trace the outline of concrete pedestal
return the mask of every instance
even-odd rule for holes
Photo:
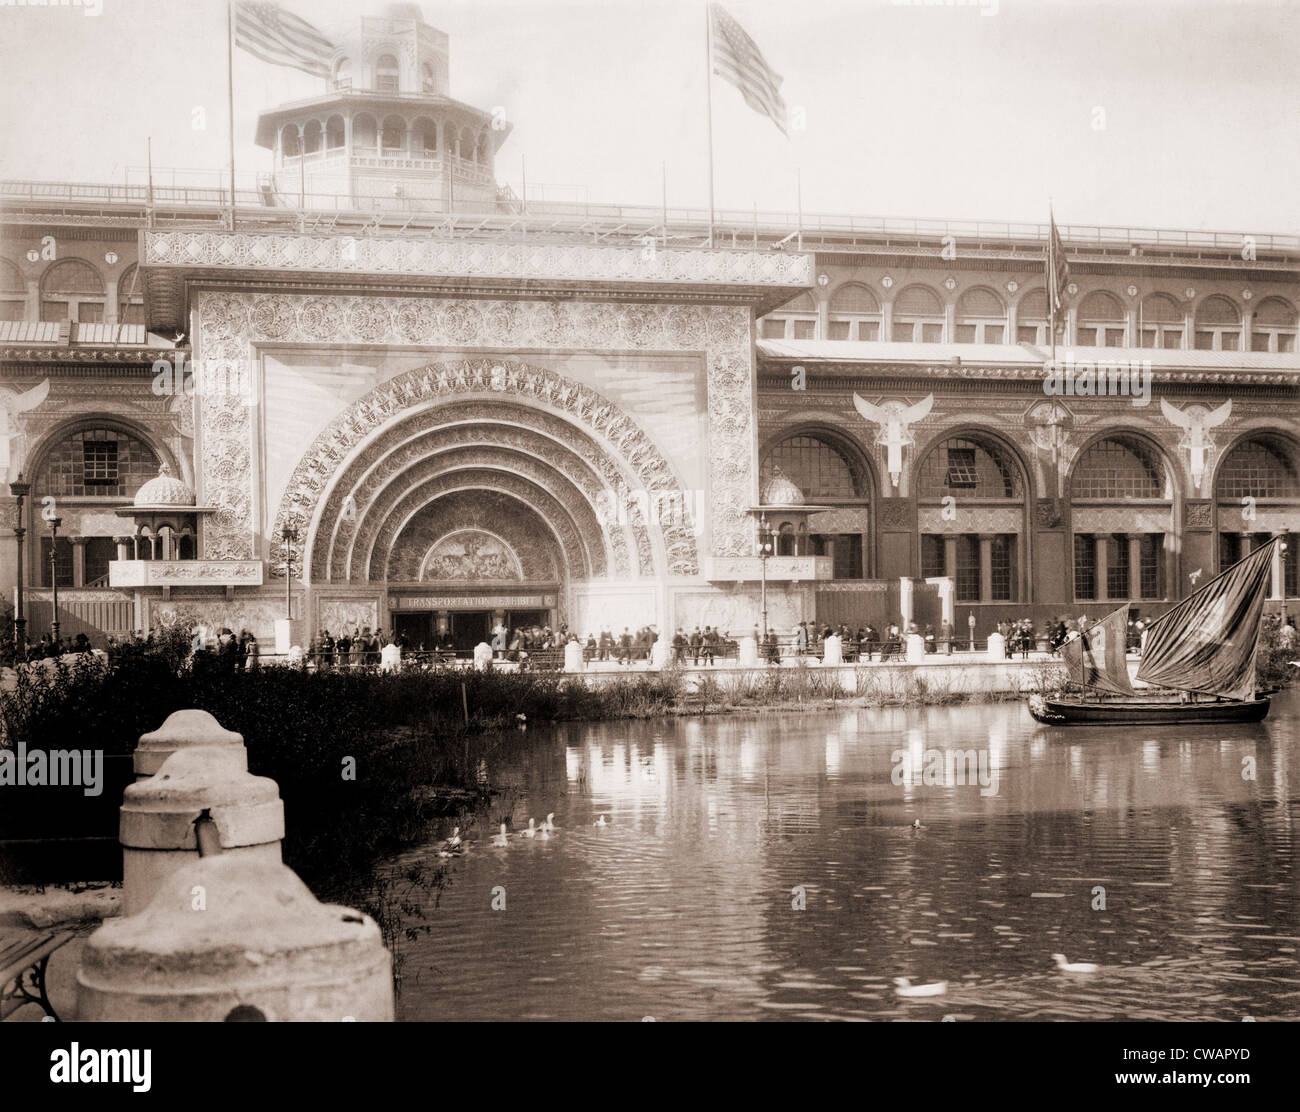
[[[906,650],[906,660],[910,663],[924,663],[926,658],[924,637],[920,634],[910,633],[905,636]]]
[[[1002,661],[1006,659],[1005,642],[1005,638],[1000,633],[994,632],[988,636],[987,658],[991,661]]]
[[[581,645],[575,641],[569,641],[564,648],[564,671],[570,673],[581,673],[584,669],[583,653]]]
[[[318,902],[301,880],[278,860],[252,861],[225,853],[190,862],[171,876],[148,906],[139,913],[108,921],[86,941],[77,975],[78,1019],[93,1021],[393,1021],[394,1005],[391,961],[376,922],[356,910]]]
[[[825,665],[839,665],[843,663],[841,637],[833,634],[825,639],[822,662]]]
[[[287,619],[276,619],[275,624],[275,654],[282,656],[287,655],[292,647],[299,639],[301,623]]]
[[[275,781],[248,774],[246,750],[241,746],[190,747],[174,752],[153,775],[126,787],[120,812],[119,839],[123,848],[123,913],[132,916],[145,908],[168,878],[184,865],[199,859],[201,837],[213,839],[209,849],[252,861],[280,862],[285,815]]]
[[[752,637],[744,637],[739,640],[738,666],[743,667],[756,667],[758,663],[758,647],[756,639]]]
[[[653,643],[651,651],[651,665],[654,669],[662,670],[668,667],[671,661],[672,650],[670,641],[666,638],[660,637]]]
[[[172,713],[158,730],[141,735],[133,757],[133,764],[137,780],[154,775],[162,764],[177,750],[199,747],[231,747],[244,754],[244,742],[241,734],[223,729],[210,712],[194,709],[187,709]]]
[[[490,644],[486,642],[480,642],[475,646],[473,656],[473,665],[476,670],[481,671],[486,670],[493,660],[493,651]]]
[[[388,644],[381,649],[381,669],[386,672],[395,672],[400,670],[401,664],[401,650],[394,644]]]

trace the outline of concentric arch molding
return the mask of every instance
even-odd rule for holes
[[[705,362],[709,424],[709,523],[713,556],[742,556],[750,547],[747,508],[755,498],[754,387],[750,310],[745,306],[563,300],[534,301],[201,291],[195,295],[195,358],[255,361],[261,344],[346,345],[358,343],[400,349],[416,347],[513,347],[522,349],[699,353]],[[390,379],[344,411],[322,431],[295,470],[275,518],[271,559],[283,562],[278,539],[286,522],[294,522],[304,536],[335,473],[361,441],[408,406],[480,392],[555,410],[601,442],[654,492],[678,490],[678,480],[648,437],[627,414],[590,387],[511,357],[485,357],[429,365]],[[200,467],[205,503],[217,509],[205,526],[204,556],[219,559],[252,559],[256,529],[253,513],[251,462],[255,411],[233,397],[201,399]],[[673,574],[699,574],[696,538],[685,529],[665,533],[665,550]]]

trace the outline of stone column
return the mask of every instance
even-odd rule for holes
[[[1109,567],[1109,546],[1111,539],[1109,534],[1095,534],[1095,558],[1097,589],[1096,596],[1098,601],[1107,601],[1109,597],[1108,573]]]
[[[117,551],[117,560],[124,561],[133,559],[132,544],[132,538],[124,536],[118,536],[113,538]]]
[[[1242,532],[1239,536],[1239,559],[1244,559],[1251,554],[1251,534],[1247,532]]]
[[[1141,552],[1142,538],[1141,534],[1127,534],[1129,566],[1129,599],[1138,600],[1142,598],[1141,579]]]
[[[1007,314],[1007,334],[1003,342],[1009,344],[1016,344],[1018,341],[1018,304],[1014,302],[1009,304]]]
[[[957,573],[957,552],[958,536],[954,534],[944,535],[943,541],[944,547],[944,574],[955,581]]]
[[[1243,311],[1239,351],[1247,352],[1252,350],[1251,336],[1253,323],[1253,312],[1248,307]]]
[[[946,302],[944,309],[944,342],[949,343],[955,342],[955,303],[951,302]]]
[[[1284,597],[1285,580],[1284,575],[1284,558],[1280,545],[1275,548],[1271,563],[1271,582],[1269,599],[1278,600]],[[1286,533],[1274,533],[1274,537],[1281,537],[1285,539]]]
[[[894,341],[892,314],[892,301],[886,300],[881,304],[881,334],[880,339],[883,341]]]
[[[979,534],[980,584],[980,601],[987,602],[992,600],[992,582],[991,567],[992,545],[995,536],[991,534]]]
[[[73,552],[73,587],[85,587],[85,557],[86,545],[88,538],[84,537],[71,537]]]

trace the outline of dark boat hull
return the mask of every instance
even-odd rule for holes
[[[1247,701],[1185,703],[1174,701],[1112,699],[1082,700],[1034,696],[1029,701],[1030,713],[1038,722],[1053,726],[1076,725],[1131,725],[1150,726],[1173,725],[1197,725],[1259,722],[1267,715],[1270,704],[1269,697],[1260,697]]]

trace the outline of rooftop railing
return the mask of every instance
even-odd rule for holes
[[[296,182],[262,178],[252,185],[238,182],[235,195],[240,218],[259,222],[331,215],[342,221],[381,214],[405,215],[405,226],[415,220],[442,221],[452,227],[477,224],[473,231],[521,229],[527,232],[574,232],[624,238],[651,234],[674,246],[696,245],[709,230],[709,211],[703,208],[523,199],[503,189],[495,202],[455,198],[450,213],[442,200],[404,196],[307,193],[300,204]],[[1040,223],[803,213],[787,210],[746,211],[722,209],[713,213],[714,236],[728,246],[851,249],[855,246],[930,243],[951,235],[961,244],[1014,248],[1021,243],[1041,252],[1049,227]],[[59,205],[134,206],[141,210],[152,208],[156,220],[183,223],[189,210],[229,207],[230,183],[181,184],[159,169],[152,189],[146,184],[14,180],[0,182],[0,210],[38,216],[46,205],[53,214]],[[1248,246],[1255,255],[1300,252],[1300,235],[1158,228],[1117,225],[1062,224],[1057,226],[1067,246],[1086,253],[1091,248],[1131,254],[1152,250],[1179,252],[1221,252],[1247,258]]]

